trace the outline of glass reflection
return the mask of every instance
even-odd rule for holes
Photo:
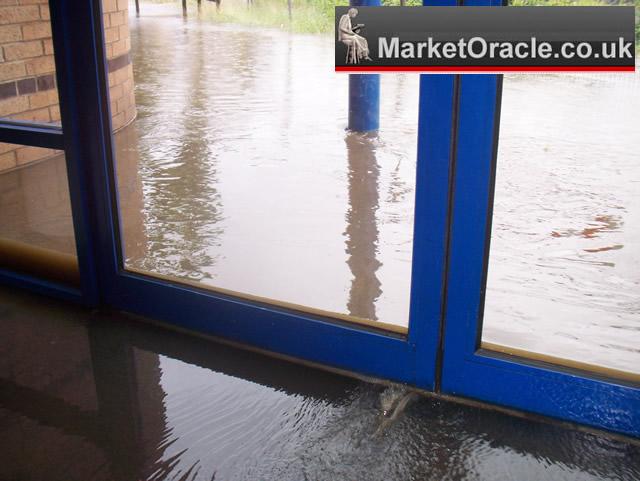
[[[2,30],[0,37],[0,47],[3,53],[0,57],[0,117],[6,119],[45,123],[60,124],[60,113],[56,80],[54,55],[48,3],[43,1],[13,2],[2,2],[1,20]]]
[[[8,144],[0,144],[1,157],[11,160],[0,166],[0,268],[12,270],[74,285],[78,284],[78,272],[74,232],[69,194],[65,157],[62,152],[49,149]]]

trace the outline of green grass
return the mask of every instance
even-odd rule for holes
[[[220,11],[217,11],[213,2],[202,0],[201,18],[215,22],[240,24],[261,27],[276,28],[299,33],[332,33],[334,29],[334,7],[338,5],[348,5],[348,0],[292,0],[291,20],[289,16],[287,0],[254,0],[252,5],[247,5],[246,0],[222,0]],[[640,0],[509,0],[509,4],[513,6],[594,6],[617,5],[636,5],[636,47],[640,50]],[[400,0],[382,0],[382,4],[386,6],[400,6]],[[180,0],[144,0],[153,3],[171,3],[179,5]],[[422,0],[405,0],[405,6],[418,6],[422,4]],[[196,0],[189,0],[189,9],[195,9]]]
[[[222,23],[242,24],[251,26],[276,28],[299,33],[326,33],[334,30],[334,7],[340,3],[335,0],[292,1],[291,20],[289,15],[287,0],[254,0],[253,4],[249,5],[243,0],[223,0],[219,12],[216,8],[215,3],[203,0],[200,15],[201,19]],[[191,0],[189,4],[195,7],[195,1]]]
[[[206,0],[202,0],[200,18],[209,21],[221,23],[230,23],[261,27],[275,28],[300,33],[332,33],[334,29],[334,6],[348,6],[348,0],[292,0],[291,20],[289,16],[287,0],[254,0],[253,4],[247,5],[246,0],[222,0],[221,7],[218,12],[215,3]],[[156,3],[180,5],[180,0],[144,0],[145,3]],[[382,0],[383,6],[400,6],[400,0]],[[407,6],[417,6],[422,4],[421,0],[405,0]],[[196,0],[188,0],[189,11],[196,12]]]

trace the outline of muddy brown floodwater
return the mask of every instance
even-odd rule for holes
[[[211,286],[405,328],[408,323],[416,153],[418,75],[382,75],[381,128],[377,139],[347,132],[347,76],[333,73],[333,38],[208,23],[192,17],[185,21],[175,5],[144,4],[141,18],[130,17],[138,119],[116,135],[119,188],[127,267]],[[636,373],[640,372],[640,96],[639,73],[507,76],[504,85],[492,241],[482,338],[483,342]],[[59,250],[74,252],[63,158],[0,175],[2,235]]]
[[[640,74],[533,75],[505,77],[489,272],[483,336],[483,341],[640,374],[640,128]]]
[[[119,139],[120,182],[124,192],[142,191],[138,206],[132,200],[130,212],[139,220],[123,219],[128,267],[183,278],[213,287],[404,327],[408,322],[418,111],[418,76],[389,75],[382,79],[381,131],[376,139],[347,132],[348,76],[334,73],[332,36],[294,35],[275,30],[219,25],[193,18],[183,21],[179,10],[165,6],[145,5],[140,18],[130,17],[138,117],[128,138]]]
[[[138,179],[142,186],[140,233],[144,233],[143,249],[128,256],[130,267],[186,278],[216,287],[407,327],[415,180],[418,75],[382,75],[381,128],[377,139],[346,133],[347,77],[333,72],[333,37],[294,35],[279,31],[219,25],[180,18],[178,11],[148,5],[140,18],[132,18],[132,49],[139,116],[134,126],[137,131]],[[640,93],[637,74],[510,76],[505,79],[495,207],[483,341],[631,371],[640,367],[640,166],[637,153],[640,148]]]

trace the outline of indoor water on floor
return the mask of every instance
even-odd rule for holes
[[[3,335],[0,339],[0,452],[0,479],[67,481],[171,481],[252,480],[271,481],[330,480],[439,481],[564,480],[568,481],[637,480],[640,476],[640,446],[618,440],[414,394],[408,396],[405,388],[371,384],[145,325],[117,314],[94,313],[62,303],[4,288],[0,290],[0,315],[3,321]]]

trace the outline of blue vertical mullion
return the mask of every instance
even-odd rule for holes
[[[405,381],[432,390],[435,382],[435,366],[439,344],[450,171],[450,158],[454,77],[450,75],[421,76],[420,110],[413,269],[411,295],[411,317],[408,343],[360,331],[357,327],[334,326],[299,318],[301,339],[312,339],[317,333],[328,337],[317,345],[326,345],[321,353],[301,350],[294,345],[276,341],[273,335],[280,331],[282,336],[291,317],[266,307],[252,307],[241,300],[217,299],[215,295],[203,295],[189,288],[158,280],[137,280],[121,271],[119,264],[118,214],[115,193],[115,175],[111,148],[112,142],[100,4],[98,0],[58,0],[50,2],[68,169],[83,288],[88,303],[100,302],[206,332],[216,333],[263,347],[344,367]],[[329,348],[332,339],[344,339],[347,334],[372,347],[376,352],[348,355],[350,349],[345,345],[339,349]],[[256,338],[250,325],[237,322],[241,311],[244,321],[251,311],[257,326],[265,318],[273,320],[272,328],[264,329],[264,338]],[[381,364],[367,369],[365,359],[377,355],[394,365]],[[165,301],[161,310],[156,309],[159,295]]]
[[[633,436],[640,436],[640,386],[569,368],[512,356],[498,354],[480,349],[484,295],[490,234],[494,174],[499,116],[500,79],[495,75],[463,75],[460,80],[455,169],[448,269],[448,280],[442,375],[442,392],[477,399],[491,403],[584,424]],[[464,5],[475,6],[499,5],[493,0],[467,0]]]
[[[99,235],[102,228],[111,226],[111,208],[105,180],[110,178],[109,174],[106,148],[110,145],[107,138],[110,134],[110,120],[108,116],[108,84],[105,80],[106,70],[103,52],[104,38],[100,0],[50,0],[49,3],[64,140],[71,204],[84,302],[93,306],[100,302],[107,272],[113,269],[116,251],[114,242],[107,241]]]
[[[455,75],[423,74],[420,78],[416,184],[410,309],[409,340],[415,351],[415,377],[417,385],[425,389],[433,390],[436,385],[439,352],[441,341],[441,327],[447,245],[451,165],[452,132],[454,125]],[[424,0],[423,6],[456,6],[456,0]]]
[[[465,186],[456,189],[451,232],[451,263],[449,267],[449,277],[456,282],[448,292],[449,314],[457,313],[456,306],[470,306],[464,310],[459,310],[462,317],[456,318],[456,322],[448,322],[445,343],[447,358],[464,358],[475,354],[482,324],[480,317],[485,265],[485,257],[488,240],[488,200],[490,196],[494,145],[494,119],[497,99],[497,79],[495,75],[462,75],[460,88],[459,134],[464,137],[464,141],[458,140],[456,171],[456,186]],[[470,217],[476,221],[470,222]]]

